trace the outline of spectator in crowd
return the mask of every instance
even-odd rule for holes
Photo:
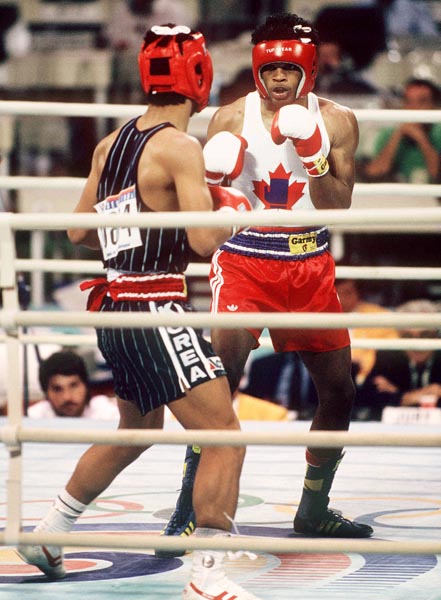
[[[403,123],[397,127],[385,128],[380,131],[374,145],[374,157],[364,166],[364,172],[368,180],[390,180],[413,183],[437,183],[440,179],[441,123]],[[402,101],[403,109],[418,110],[427,110],[436,109],[441,106],[441,92],[437,85],[428,79],[412,78],[405,82]]]
[[[290,417],[305,420],[311,420],[317,407],[318,402],[317,393],[307,370],[300,358],[296,352],[290,352],[280,353],[273,352],[249,361],[246,367],[243,388],[241,385],[241,391],[247,394],[273,402],[288,409]]]
[[[122,51],[129,50],[138,53],[141,39],[147,29],[156,24],[171,22],[192,26],[192,17],[184,0],[121,0],[112,4],[112,13],[106,31],[106,36],[112,48]]]
[[[363,300],[362,285],[358,280],[350,279],[341,279],[336,281],[336,289],[342,306],[343,312],[372,313],[379,313],[387,311],[387,309],[377,304]],[[362,384],[375,363],[376,351],[372,349],[351,348],[353,369],[353,376],[358,386]],[[397,334],[396,330],[389,328],[356,328],[351,331],[351,339],[382,338],[396,338]]]
[[[321,3],[322,7],[318,10],[315,16],[314,24],[319,33],[321,41],[332,40],[337,40],[346,53],[351,59],[356,69],[366,69],[378,53],[386,50],[386,33],[383,12],[376,4],[374,0],[370,2],[352,0],[343,4],[335,2]]]
[[[61,351],[54,353],[41,362],[39,370],[39,381],[46,398],[30,406],[28,410],[28,416],[32,418],[73,417],[80,417],[106,419],[119,419],[119,413],[115,399],[104,395],[92,396],[90,392],[88,372],[83,358],[71,351]]]
[[[32,41],[31,34],[27,25],[23,19],[19,7],[11,3],[6,4],[0,3],[0,86],[8,84],[8,74],[7,61],[12,58],[19,58],[25,56],[30,51]]]
[[[406,123],[380,129],[373,143],[373,151],[365,153],[371,156],[360,157],[357,176],[361,180],[369,182],[384,181],[411,183],[439,183],[441,175],[441,122],[432,123]],[[438,233],[427,232],[426,234],[408,232],[397,234],[391,233],[386,236],[376,236],[373,249],[370,234],[365,235],[361,245],[356,235],[348,234],[346,238],[353,249],[349,252],[362,256],[367,247],[371,257],[373,251],[378,264],[392,264],[396,266],[437,266],[439,262],[433,248],[438,242]],[[404,85],[402,97],[402,108],[410,110],[430,110],[439,109],[441,105],[441,89],[429,79],[411,78]],[[394,286],[395,299],[389,296],[388,304],[395,305],[408,299],[427,295],[427,289],[422,282],[413,281],[411,292],[405,294],[402,282]],[[406,282],[406,289],[409,290],[410,283]]]
[[[351,58],[344,50],[340,42],[336,39],[323,40],[318,47],[318,74],[315,86],[316,94],[329,96],[336,95],[371,95],[379,93],[377,88],[362,77],[355,67]]]
[[[430,400],[435,405],[441,405],[441,350],[410,350],[397,350],[379,351],[373,368],[359,392],[358,405],[370,411],[370,418],[380,420],[383,409],[387,406],[423,406]],[[436,304],[424,299],[417,299],[401,305],[395,310],[399,312],[426,313],[432,313],[437,311]],[[427,329],[408,328],[400,332],[400,338],[418,339],[435,338],[440,337],[437,329]]]
[[[424,0],[376,0],[377,5],[382,9],[383,13],[387,37],[390,38],[408,35],[435,36],[439,35],[438,28],[432,13],[431,3]]]

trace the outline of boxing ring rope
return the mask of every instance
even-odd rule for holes
[[[0,105],[0,114],[17,115],[84,117],[131,118],[143,113],[146,109],[146,105],[109,104],[103,103],[48,102],[20,101],[2,101]],[[441,120],[441,110],[372,109],[358,109],[353,109],[358,121],[395,122],[413,122],[430,123]],[[200,113],[192,117],[192,121],[201,121],[207,124],[218,107],[207,107]]]
[[[441,280],[441,268],[403,267],[364,267],[336,266],[336,277],[341,279],[414,280]],[[15,271],[24,272],[41,272],[81,274],[88,274],[92,275],[103,274],[102,261],[84,260],[15,259]],[[441,348],[441,339],[382,339],[370,338],[366,340],[355,338],[350,345],[354,348],[397,349],[428,349],[433,350]],[[96,336],[84,334],[47,334],[35,333],[30,336],[18,333],[20,341],[25,344],[57,343],[71,346],[96,344]],[[208,277],[210,265],[206,263],[191,263],[186,272],[187,277]],[[0,342],[5,340],[7,336],[0,334]],[[264,346],[267,340],[262,340],[260,344]]]
[[[211,538],[151,536],[131,533],[127,536],[108,533],[104,534],[96,533],[92,535],[73,532],[67,534],[34,532],[13,534],[6,531],[0,534],[0,544],[6,545],[29,544],[38,544],[59,545],[67,547],[91,547],[121,549],[136,549],[187,550],[210,549],[217,550],[286,553],[335,553],[339,552],[387,554],[441,554],[441,542],[427,541],[406,541],[406,543],[371,539],[366,540],[325,538],[319,539],[301,539],[273,538],[254,536],[236,536]]]
[[[5,531],[0,533],[0,544],[41,543],[74,546],[125,548],[186,549],[246,550],[261,552],[347,552],[403,554],[408,553],[441,553],[441,542],[414,541],[392,542],[379,540],[295,539],[262,538],[252,536],[211,539],[189,538],[185,539],[138,535],[125,536],[108,534],[50,534],[21,532],[22,443],[112,443],[132,445],[155,443],[172,444],[199,443],[203,445],[239,445],[262,444],[324,446],[441,446],[441,434],[354,434],[350,432],[314,432],[270,435],[245,432],[195,431],[176,432],[160,431],[60,431],[23,426],[21,395],[22,377],[18,359],[21,345],[45,338],[39,334],[22,334],[20,327],[59,325],[119,327],[123,324],[131,327],[182,326],[209,327],[243,327],[249,325],[287,327],[408,327],[441,328],[441,315],[377,313],[373,314],[246,314],[211,315],[207,313],[188,313],[184,315],[140,315],[132,322],[132,315],[110,315],[75,312],[64,313],[37,311],[33,312],[20,311],[17,302],[16,273],[18,269],[32,272],[47,269],[59,272],[67,266],[62,261],[49,265],[47,261],[20,261],[15,257],[14,232],[21,230],[65,230],[67,222],[72,227],[94,228],[98,225],[113,227],[113,217],[71,214],[0,214],[0,284],[3,294],[3,307],[0,314],[0,324],[4,327],[8,366],[12,365],[7,382],[8,410],[7,425],[0,428],[0,438],[9,452],[9,470],[7,484],[7,517]],[[332,231],[423,231],[440,231],[441,208],[426,208],[415,209],[341,210],[320,210],[320,221],[327,223]],[[160,226],[287,225],[291,219],[293,225],[315,225],[316,214],[298,212],[281,217],[275,210],[245,214],[175,213],[140,215],[123,215],[118,218],[118,226]],[[78,116],[129,118],[144,112],[146,106],[6,101],[0,104],[0,114]],[[440,279],[440,269],[423,269],[366,267],[362,268],[338,267],[337,277],[417,279]],[[441,119],[441,111],[416,111],[362,109],[354,111],[359,121],[430,123]],[[0,187],[7,189],[81,189],[85,181],[79,178],[35,178],[0,176]],[[441,185],[356,184],[354,194],[399,194],[403,196],[441,196]],[[216,108],[208,108],[191,120],[190,129],[199,127],[204,129]],[[440,340],[376,340],[390,347],[408,347],[414,343],[431,344]],[[94,273],[101,270],[98,262],[81,266],[75,261],[66,261],[75,273]],[[206,274],[207,265],[191,265],[195,273]],[[65,338],[78,341],[92,336],[73,336],[65,333]],[[367,347],[376,347],[373,340],[365,340]]]
[[[240,212],[234,213],[205,211],[131,214],[120,215],[118,219],[118,227],[147,227],[151,228],[172,227],[185,227],[262,226],[267,227],[276,226],[317,226],[317,212],[300,210],[286,214],[286,210],[270,209],[263,211]],[[330,228],[337,226],[344,230],[352,230],[354,226],[368,230],[376,226],[386,226],[391,229],[397,228],[401,229],[412,226],[412,231],[423,225],[429,231],[441,231],[441,207],[420,207],[422,208],[380,209],[353,209],[349,211],[340,209],[321,209],[319,222],[326,223]],[[40,229],[45,230],[65,230],[67,222],[71,228],[87,228],[92,229],[98,226],[111,228],[115,226],[115,220],[112,215],[103,215],[101,220],[97,222],[98,215],[60,212],[39,214],[35,213],[20,214],[6,213],[1,214],[1,227],[9,227],[14,230]]]
[[[433,267],[397,267],[359,266],[355,267],[336,265],[336,278],[341,279],[354,278],[359,279],[424,280],[441,279],[441,268]],[[57,259],[56,262],[52,259],[16,259],[14,262],[16,271],[35,272],[44,271],[54,273],[63,273],[68,272],[72,274],[104,274],[102,262],[98,260]],[[190,263],[186,273],[187,277],[208,277],[210,267],[209,263]]]
[[[65,189],[81,191],[87,179],[80,177],[72,177],[60,176],[56,177],[40,176],[22,176],[0,175],[0,188],[12,190],[29,189]],[[392,183],[356,183],[354,187],[354,194],[362,196],[371,195],[376,195],[395,194],[403,196],[441,196],[441,184],[414,184]]]
[[[373,211],[369,209],[354,209],[350,212],[342,210],[327,210],[321,211],[321,219],[328,224],[331,232],[339,232],[347,230],[355,231],[406,231],[418,232],[439,231],[439,218],[441,209],[437,207],[424,207],[419,209],[411,208],[404,208],[400,210],[400,218],[397,217],[397,211],[393,209],[377,209]],[[295,218],[291,216],[287,219],[280,218],[276,209],[249,214],[227,215],[216,214],[213,220],[205,221],[211,217],[208,213],[199,213],[200,220],[193,222],[196,226],[227,225],[239,224],[243,226],[250,225],[272,225],[289,224],[291,217],[293,225],[297,224],[314,225],[315,218],[314,214],[303,213],[304,220],[302,220],[302,211],[296,211]],[[65,222],[82,227],[84,222],[75,220],[85,215],[73,215],[69,213],[68,219],[63,213],[53,214],[44,213],[44,215],[21,214],[21,216],[28,219],[23,228],[34,225],[42,229],[65,229]],[[181,221],[177,215],[169,212],[169,226],[185,226],[189,224],[187,220]],[[157,213],[150,215],[148,226],[153,227],[161,226],[161,220]],[[121,225],[136,226],[135,217],[128,215],[124,215]],[[381,222],[374,227],[377,212],[382,217]],[[441,186],[428,185],[428,189],[435,187],[441,195]],[[36,244],[40,249],[43,245],[43,240],[39,238]],[[421,188],[420,193],[424,195],[427,186],[415,186]],[[191,218],[196,219],[197,213],[193,212]],[[51,227],[46,226],[50,218]],[[19,215],[11,215],[12,219]],[[242,219],[237,222],[233,218]],[[159,219],[159,224],[154,224]],[[232,216],[233,220],[227,220]],[[37,284],[34,278],[33,283]],[[32,221],[32,217],[37,219]]]
[[[237,329],[254,327],[261,328],[293,328],[312,329],[323,328],[327,329],[371,327],[392,327],[398,329],[417,328],[434,329],[441,328],[441,313],[368,313],[312,313],[308,312],[296,313],[228,313],[212,314],[207,312],[189,313],[177,313],[168,312],[160,313],[124,314],[124,326],[132,328],[155,328],[160,326],[179,328],[187,326],[197,328],[214,328]],[[121,318],[119,314],[111,313],[94,313],[79,311],[18,311],[2,310],[0,325],[7,333],[15,331],[17,327],[53,326],[66,327],[76,326],[89,327],[121,328]]]
[[[425,339],[374,338],[364,339],[354,338],[351,342],[351,348],[356,349],[397,350],[437,350],[441,349],[441,338],[431,339],[423,338]],[[46,334],[42,333],[23,334],[19,331],[16,336],[20,343],[29,345],[52,344],[68,347],[87,346],[96,346],[96,334],[50,333]],[[262,339],[261,346],[264,347],[272,348],[270,340]],[[4,343],[7,339],[6,334],[0,334],[0,343]]]
[[[23,428],[8,425],[0,428],[0,440],[10,447],[24,442],[41,443],[75,443],[117,444],[123,446],[134,446],[156,444],[188,445],[194,443],[204,446],[218,446],[229,445],[237,447],[249,445],[263,445],[288,446],[295,445],[332,448],[343,446],[362,446],[385,447],[398,445],[405,447],[441,447],[441,433],[408,434],[398,433],[391,433],[387,435],[376,433],[356,433],[344,431],[318,431],[287,433],[277,433],[207,430],[188,430],[175,432],[152,430],[143,430],[91,431],[77,430],[69,431],[29,427]]]

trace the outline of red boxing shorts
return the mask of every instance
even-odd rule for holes
[[[210,282],[212,292],[211,313],[230,312],[327,312],[342,313],[342,308],[335,289],[335,265],[334,260],[328,251],[316,256],[309,257],[304,260],[292,261],[251,257],[226,251],[221,249],[214,254],[211,265]],[[278,352],[299,351],[324,352],[340,349],[350,344],[348,329],[296,329],[269,329],[274,349]],[[247,328],[256,340],[256,348],[263,329]]]

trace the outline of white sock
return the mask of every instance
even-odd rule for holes
[[[71,531],[76,521],[88,506],[78,501],[65,490],[63,490],[56,499],[53,505],[45,517],[39,524],[36,529],[38,531],[63,532],[67,532]]]

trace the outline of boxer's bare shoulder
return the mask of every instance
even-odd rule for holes
[[[221,107],[215,112],[208,128],[208,139],[220,131],[229,131],[237,135],[241,133],[243,124],[245,107],[245,97],[242,97],[232,103]]]

